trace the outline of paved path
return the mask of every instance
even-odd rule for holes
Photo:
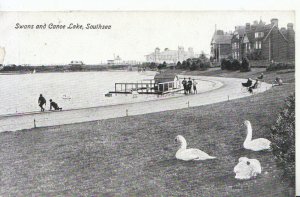
[[[33,128],[34,124],[34,120],[36,120],[36,126],[41,127],[75,123],[97,120],[120,117],[135,115],[137,115],[184,108],[205,105],[230,100],[250,96],[251,94],[241,91],[241,83],[247,81],[244,79],[232,78],[210,77],[198,76],[193,78],[200,80],[208,80],[215,84],[214,90],[207,91],[196,95],[181,96],[163,99],[148,101],[144,102],[130,103],[119,105],[114,105],[90,108],[48,113],[32,113],[16,116],[0,117],[0,132],[9,131],[13,131]],[[255,91],[256,94],[265,91],[271,87],[272,84],[262,83],[261,87]]]

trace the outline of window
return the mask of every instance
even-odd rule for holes
[[[255,38],[262,38],[264,36],[264,32],[255,32]]]
[[[261,49],[262,47],[262,42],[260,41],[256,41],[255,44],[255,49]]]

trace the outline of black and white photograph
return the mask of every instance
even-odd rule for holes
[[[224,10],[172,11],[0,11],[0,196],[257,196],[273,196],[288,197],[296,195],[295,169],[295,62],[296,13],[292,10],[237,10],[228,12]]]

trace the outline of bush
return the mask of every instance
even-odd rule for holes
[[[290,181],[291,185],[294,185],[295,181],[295,93],[286,99],[286,103],[284,108],[282,112],[278,116],[277,120],[275,124],[271,129],[271,138],[272,142],[271,144],[274,156],[275,156],[277,165],[283,169],[284,173],[284,178]]]
[[[239,61],[236,59],[231,60],[229,59],[222,59],[221,64],[221,69],[224,70],[230,70],[234,71],[235,70],[239,70],[241,66]]]
[[[221,62],[221,69],[224,70],[228,69],[231,65],[231,63],[229,59],[222,59]]]
[[[241,66],[239,61],[236,59],[234,59],[231,63],[231,68],[230,66],[229,70],[239,70]]]
[[[249,60],[247,58],[243,58],[242,63],[240,68],[240,72],[247,72],[251,71],[250,64],[249,65]]]
[[[293,63],[285,63],[279,62],[276,62],[272,63],[268,66],[266,70],[269,71],[279,70],[288,69],[295,69],[295,64]]]

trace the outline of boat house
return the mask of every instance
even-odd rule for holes
[[[169,72],[161,72],[163,73],[159,73],[154,76],[154,79],[148,80],[144,80],[140,82],[134,83],[115,83],[115,90],[113,91],[108,92],[112,94],[117,94],[121,93],[126,94],[131,94],[133,90],[134,91],[137,91],[138,94],[164,94],[178,92],[182,91],[183,90],[179,88],[178,83],[178,78],[176,74],[177,73]]]
[[[176,73],[170,72],[162,72],[157,74],[156,74],[154,78],[155,85],[155,89],[159,91],[159,92],[163,92],[168,91],[171,89],[178,88],[177,85],[177,81],[178,77],[177,77]]]

